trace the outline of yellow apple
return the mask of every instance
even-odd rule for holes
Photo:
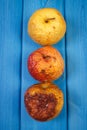
[[[37,10],[30,18],[28,22],[28,33],[33,40],[38,43],[42,45],[51,45],[56,43],[62,39],[66,31],[66,23],[63,17],[59,11],[53,8],[42,8],[44,9]]]

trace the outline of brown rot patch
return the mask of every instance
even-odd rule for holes
[[[53,57],[54,61],[56,61],[56,57]]]
[[[48,120],[48,119],[53,117],[55,114],[55,108],[57,104],[57,100],[54,94],[50,93],[52,94],[35,93],[34,95],[25,94],[25,105],[29,114],[35,119],[40,121],[44,121]]]
[[[46,20],[45,19],[45,23],[48,23],[50,21]]]
[[[51,57],[52,56],[45,55],[43,55],[43,60],[44,58],[47,62]]]
[[[49,67],[50,68],[52,68],[51,64]]]
[[[53,29],[55,29],[55,26],[53,26]]]
[[[41,73],[45,73],[45,70],[43,69],[42,68]]]

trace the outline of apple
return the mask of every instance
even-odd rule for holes
[[[33,77],[37,80],[42,81],[40,82],[51,81],[56,80],[58,78],[63,74],[64,68],[64,61],[59,51],[51,46],[45,46],[43,47],[38,49],[30,54],[28,58],[28,70],[29,72],[32,76]]]
[[[62,92],[59,88],[59,87],[54,84],[50,83],[41,83],[33,85],[26,90],[24,97],[24,101],[26,109],[29,115],[36,120],[41,121],[47,121],[56,117],[61,111],[63,107],[64,100],[63,98],[63,94]]]
[[[42,8],[44,9],[40,9],[35,12],[34,13],[30,18],[28,22],[28,33],[33,40],[38,43],[42,45],[51,45],[56,43],[62,39],[66,31],[66,23],[61,13],[57,10],[53,8]]]

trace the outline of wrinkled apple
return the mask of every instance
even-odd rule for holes
[[[45,46],[43,47],[38,49],[29,55],[28,60],[28,69],[30,73],[32,76],[33,77],[37,80],[41,81],[42,82],[46,81],[50,81],[54,80],[58,78],[63,74],[64,68],[64,61],[59,51],[54,48],[50,46]]]
[[[58,115],[59,115],[59,114],[62,109],[64,101],[63,97],[63,93],[62,92],[55,84],[49,83],[38,83],[40,84],[31,85],[33,86],[29,87],[25,93],[24,100],[25,106],[27,111],[30,116],[36,120],[41,121],[47,121],[54,118]]]

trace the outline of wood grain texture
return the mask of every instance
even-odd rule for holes
[[[22,11],[22,1],[20,0],[0,0],[0,130],[19,130],[20,116],[20,95],[20,71],[21,53],[21,29]]]
[[[41,46],[32,41],[30,37],[28,36],[27,29],[28,20],[34,11],[35,11],[40,8],[45,7],[52,7],[58,9],[64,16],[64,2],[63,0],[59,1],[55,0],[37,0],[39,1],[33,0],[24,0],[23,9],[23,35],[22,52],[22,83],[21,100],[21,130],[41,130],[39,129],[46,130],[52,130],[50,129],[59,130],[67,130],[67,119],[66,102],[66,75],[64,71],[64,74],[60,79],[55,81],[56,85],[58,85],[62,90],[64,94],[64,106],[62,111],[60,115],[56,118],[50,121],[42,123],[34,120],[27,114],[24,104],[24,94],[27,88],[33,84],[37,83],[37,81],[33,79],[29,73],[28,74],[27,65],[27,59],[29,54],[33,51],[40,47]],[[64,38],[57,44],[53,46],[58,49],[61,53],[65,61],[65,42]],[[66,72],[66,67],[65,70]]]
[[[66,0],[66,9],[65,14],[66,12],[67,28],[66,40],[67,46],[67,78],[68,96],[68,129],[71,130],[87,130],[87,97],[86,99],[87,93],[87,55],[87,12],[87,1],[85,0]]]

